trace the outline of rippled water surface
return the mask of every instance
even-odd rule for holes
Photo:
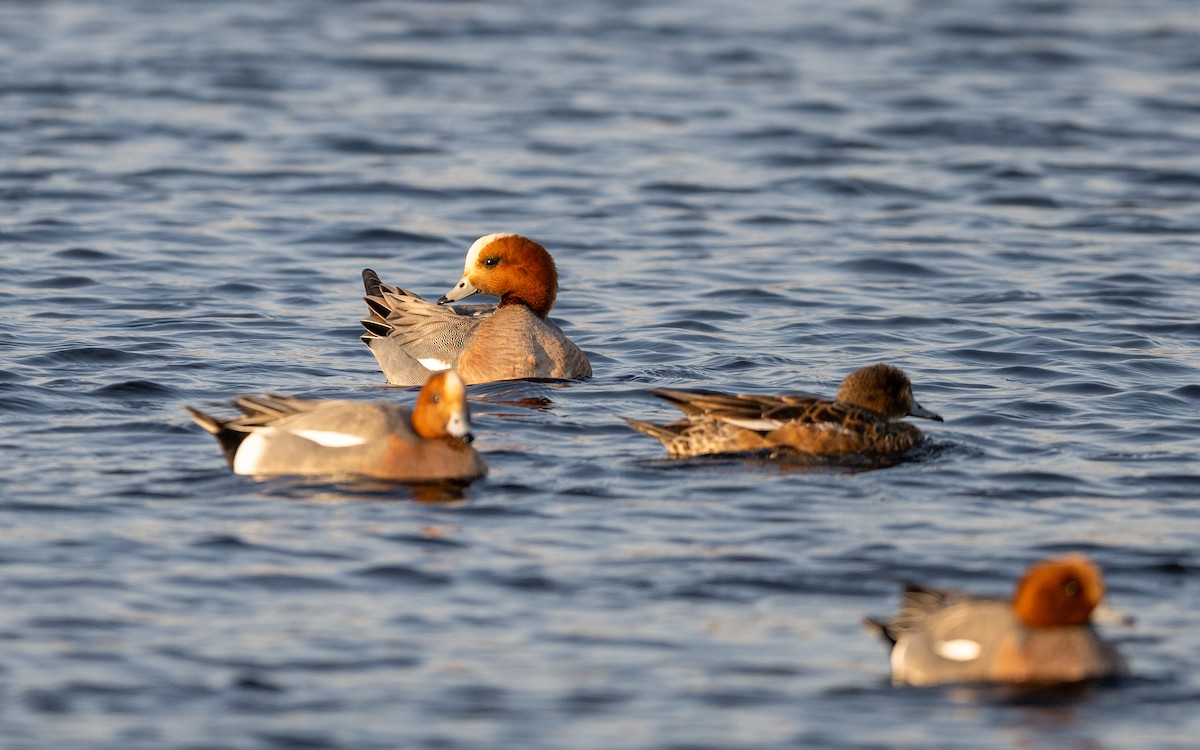
[[[1200,729],[1200,556],[1200,20],[1191,1],[745,2],[144,2],[0,2],[0,643],[0,744],[7,748],[1128,748],[1191,748]],[[427,502],[405,488],[237,478],[182,409],[266,389],[312,396],[412,401],[410,390],[388,388],[359,335],[361,268],[435,297],[452,286],[472,239],[497,230],[527,233],[555,253],[563,281],[555,316],[591,357],[597,377],[581,384],[499,383],[472,390],[477,435],[492,473],[453,502]],[[1120,685],[1046,696],[890,688],[884,649],[858,630],[861,616],[891,611],[900,578],[1002,593],[1033,558],[1083,549],[1105,568],[1111,602],[1138,622],[1108,629],[1137,674]],[[831,393],[844,373],[873,361],[893,361],[913,375],[919,400],[947,418],[909,461],[878,471],[798,470],[738,460],[668,462],[657,443],[624,427],[617,416],[671,417],[645,390],[653,386]]]

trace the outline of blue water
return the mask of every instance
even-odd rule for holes
[[[1200,22],[1189,0],[816,2],[426,2],[12,2],[0,2],[0,740],[4,748],[1081,748],[1192,748],[1200,729],[1200,556]],[[469,242],[494,231],[524,232],[552,250],[563,280],[555,317],[591,357],[597,377],[579,385],[495,384],[472,390],[477,437],[492,473],[449,503],[395,487],[236,478],[181,405],[215,408],[238,391],[412,401],[412,391],[388,388],[359,335],[361,268],[430,296],[455,283]],[[1080,548],[1105,568],[1111,603],[1138,621],[1105,629],[1133,665],[1135,679],[1094,690],[1015,698],[986,691],[891,689],[884,648],[859,631],[859,618],[891,611],[900,578],[1003,594],[1032,559]],[[910,372],[920,402],[946,417],[911,461],[877,471],[798,470],[738,460],[672,462],[617,417],[670,418],[670,409],[644,393],[651,386],[832,393],[844,373],[879,360]]]

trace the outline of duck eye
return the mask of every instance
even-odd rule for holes
[[[496,256],[487,258],[483,261],[483,265],[487,268],[493,268],[500,263],[500,258]]]
[[[1080,585],[1077,580],[1071,579],[1066,582],[1062,588],[1067,597],[1074,597],[1078,595],[1080,590]]]
[[[441,398],[440,394],[433,394],[432,399],[432,403],[436,404],[441,402]]]

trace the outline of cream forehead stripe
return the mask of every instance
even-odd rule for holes
[[[457,372],[451,371],[445,376],[442,386],[442,391],[446,398],[452,400],[465,399],[465,384]]]
[[[489,245],[494,241],[501,239],[517,236],[513,233],[494,233],[479,238],[470,246],[465,260],[464,271],[469,272],[473,266],[477,263],[482,249]]]

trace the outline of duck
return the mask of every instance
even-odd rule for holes
[[[909,377],[896,366],[881,363],[858,369],[844,378],[834,400],[807,395],[778,395],[726,394],[713,391],[692,391],[655,388],[648,392],[679,408],[686,417],[665,426],[625,417],[631,428],[660,440],[672,458],[714,454],[753,452],[766,450],[832,457],[855,455],[882,457],[899,455],[923,440],[923,433],[915,426],[898,420],[907,415],[941,422],[943,417],[921,406],[914,398]]]
[[[903,593],[899,613],[887,621],[863,620],[868,630],[890,642],[891,681],[897,685],[924,686],[958,683],[996,683],[1026,685],[1066,684],[1127,675],[1128,666],[1115,647],[1100,638],[1091,619],[1105,592],[1101,570],[1083,554],[1073,553],[1033,563],[1018,581],[1011,599],[977,597],[960,591],[940,590],[909,584]]]
[[[519,234],[499,233],[482,236],[468,248],[461,280],[434,304],[403,288],[383,284],[373,269],[362,270],[369,316],[361,321],[366,331],[359,337],[371,349],[390,385],[422,385],[436,372],[454,368],[468,384],[523,379],[575,380],[592,376],[592,367],[587,357],[548,316],[558,294],[558,273],[553,259],[543,246]],[[499,296],[499,304],[446,307],[448,303],[462,300],[475,294]]]
[[[355,475],[402,482],[470,481],[486,474],[484,459],[473,449],[465,382],[452,370],[435,374],[423,386],[412,410],[394,403],[308,399],[275,394],[236,397],[232,404],[243,413],[231,419],[219,419],[190,406],[184,406],[194,421],[217,439],[234,474],[264,477],[286,475]]]

